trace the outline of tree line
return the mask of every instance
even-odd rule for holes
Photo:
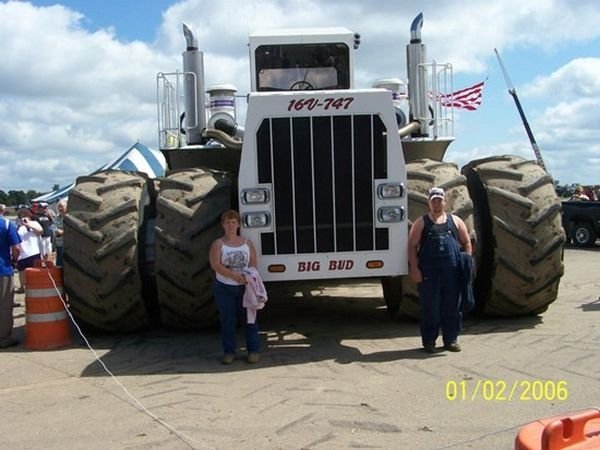
[[[4,204],[10,207],[11,206],[15,207],[21,204],[30,204],[31,200],[44,194],[33,190],[23,191],[10,190],[7,192],[0,190],[0,203]]]

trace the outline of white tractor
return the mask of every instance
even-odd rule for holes
[[[513,156],[490,157],[467,164],[460,172],[457,166],[442,159],[453,138],[453,111],[442,103],[452,89],[452,65],[427,63],[425,47],[421,40],[422,14],[413,21],[407,53],[407,85],[398,79],[381,79],[370,89],[354,88],[354,54],[361,37],[345,28],[276,30],[250,35],[251,92],[248,96],[244,127],[238,124],[234,85],[205,86],[203,57],[192,29],[183,24],[187,47],[183,55],[183,71],[157,75],[159,145],[170,167],[166,177],[154,182],[137,173],[110,171],[79,178],[69,200],[70,213],[65,225],[65,285],[74,314],[91,328],[115,332],[130,331],[158,324],[183,329],[212,325],[215,315],[210,285],[213,276],[208,264],[208,246],[220,234],[219,215],[228,208],[240,209],[243,235],[255,242],[263,281],[291,286],[372,279],[381,279],[385,301],[391,315],[419,316],[418,292],[407,274],[407,234],[411,221],[427,211],[427,190],[434,185],[446,189],[449,209],[466,221],[476,248],[477,272],[475,290],[477,312],[506,316],[541,313],[555,300],[563,271],[560,208],[551,177],[534,162]]]

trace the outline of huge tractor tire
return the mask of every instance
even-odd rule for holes
[[[557,298],[559,283],[564,270],[562,259],[565,235],[561,225],[561,204],[555,192],[552,178],[534,161],[529,161],[517,156],[498,156],[473,161],[463,167],[462,172],[466,175],[469,191],[474,203],[476,228],[479,239],[477,274],[474,284],[476,311],[495,316],[516,316],[542,313]]]
[[[456,164],[448,162],[443,162],[426,159],[419,159],[406,164],[408,184],[408,210],[409,228],[418,217],[428,213],[428,193],[431,187],[437,186],[444,189],[447,204],[446,211],[456,215],[462,219],[467,227],[473,244],[475,247],[476,235],[474,229],[473,206],[467,187],[465,176],[461,175]],[[404,276],[402,282],[402,300],[398,309],[399,315],[415,318],[420,318],[420,301],[416,283],[408,276]]]
[[[89,329],[107,332],[129,332],[148,327],[152,322],[142,296],[142,281],[139,262],[138,244],[145,208],[153,202],[145,173],[108,170],[94,175],[79,177],[69,196],[69,211],[64,220],[65,235],[64,244],[64,284],[68,297],[71,311],[76,319]]]
[[[213,241],[221,235],[220,217],[223,212],[231,207],[231,181],[224,173],[198,169],[187,169],[170,172],[165,179],[160,179],[160,188],[156,206],[157,212],[155,229],[156,251],[155,267],[158,301],[162,323],[168,327],[180,329],[199,329],[215,325],[217,316],[211,288],[213,273],[209,264],[209,250]]]

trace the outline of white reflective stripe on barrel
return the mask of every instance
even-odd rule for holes
[[[63,320],[68,317],[66,311],[61,311],[59,312],[48,313],[42,314],[26,314],[26,322],[34,323],[41,322],[49,322]]]
[[[29,298],[55,297],[57,295],[57,291],[61,295],[63,294],[63,290],[62,286],[58,286],[57,289],[53,288],[39,289],[26,289],[26,297]]]

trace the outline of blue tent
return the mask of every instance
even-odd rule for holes
[[[138,142],[129,149],[122,155],[114,161],[101,167],[93,173],[109,169],[114,169],[128,171],[137,171],[146,173],[151,178],[156,178],[164,175],[167,166],[166,161],[161,152],[149,148]],[[33,201],[52,203],[58,202],[60,200],[67,197],[70,191],[75,185],[75,182],[67,186],[33,199]]]

